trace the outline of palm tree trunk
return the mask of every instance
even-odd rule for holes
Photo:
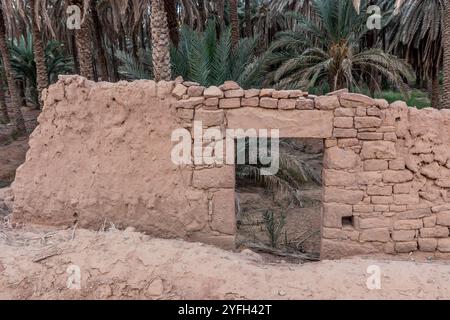
[[[178,19],[176,8],[175,0],[164,0],[164,7],[166,11],[167,15],[167,20],[170,36],[170,38],[175,47],[178,47],[179,40]]]
[[[170,44],[170,39],[166,13],[164,7],[163,0],[152,0],[151,17],[152,48],[153,70],[155,81],[159,81],[164,80],[169,81],[171,78]]]
[[[444,20],[443,49],[444,47],[443,64],[444,77],[443,84],[443,97],[441,103],[441,107],[446,109],[450,109],[450,4],[448,1],[445,9]]]
[[[0,5],[0,52],[1,54],[8,86],[11,99],[11,108],[14,113],[14,124],[18,134],[26,134],[26,130],[25,123],[20,107],[19,102],[19,98],[15,82],[14,76],[7,45],[6,36],[6,30],[4,14],[2,5]]]
[[[198,7],[199,17],[198,22],[199,26],[198,30],[203,31],[206,23],[206,13],[204,0],[198,0]]]
[[[440,91],[439,74],[438,70],[434,70],[433,72],[431,86],[431,107],[436,108],[440,108]]]
[[[140,26],[140,39],[142,51],[143,49],[145,52],[146,47],[145,38],[144,23],[141,23]]]
[[[79,73],[80,72],[80,68],[78,56],[78,51],[76,45],[76,40],[75,33],[74,31],[70,37],[70,45],[72,56],[73,57],[75,73]]]
[[[377,87],[377,83],[378,73],[376,69],[374,68],[370,68],[369,71],[370,76],[369,85],[370,96],[375,98],[375,94]],[[378,36],[377,29],[373,30],[367,34],[367,40],[366,38],[368,48],[373,48],[377,40]],[[369,4],[371,4],[371,1],[369,1]]]
[[[372,67],[371,69],[371,76],[369,82],[369,87],[370,95],[373,99],[375,97],[376,87],[377,89],[377,85],[376,76],[377,78],[376,72]]]
[[[33,37],[33,42],[34,56],[36,67],[36,78],[38,94],[38,106],[42,107],[42,91],[48,87],[48,75],[44,47],[41,34],[40,29],[36,20],[36,4],[40,4],[35,0],[31,0],[30,4],[31,8],[32,31]]]
[[[80,68],[80,75],[90,80],[94,80],[94,72],[92,56],[91,23],[90,10],[87,10],[85,18],[80,30],[75,30],[75,35],[76,45],[78,56]],[[84,12],[83,0],[70,0],[70,4],[79,6],[82,12]]]
[[[25,92],[26,90],[27,84],[27,80],[19,80],[15,79],[17,80],[15,81],[19,99],[19,106],[22,107],[27,107],[27,101]],[[36,87],[36,85],[33,85],[31,86]],[[33,89],[32,92],[34,91]]]
[[[245,0],[245,33],[246,37],[252,37],[252,32],[251,15],[251,1],[249,0]]]
[[[134,27],[131,31],[132,52],[132,54],[133,58],[134,56],[135,61],[139,61],[139,47],[138,36],[138,32],[139,30],[135,28]]]
[[[91,8],[92,21],[94,29],[95,35],[95,39],[96,55],[98,63],[97,62],[98,73],[102,81],[109,81],[108,65],[103,40],[103,34],[102,25],[101,25],[97,10],[97,4],[96,0],[91,0],[90,6]]]
[[[238,10],[238,5],[237,0],[229,0],[230,10],[231,30],[231,40],[232,48],[235,49],[238,44],[240,37],[239,25]]]
[[[4,123],[8,123],[10,122],[10,118],[8,113],[8,109],[6,104],[4,92],[4,83],[3,78],[4,77],[0,76],[0,107],[2,116],[1,119]]]
[[[221,31],[223,31],[225,26],[224,12],[225,10],[225,0],[217,0],[217,13],[219,22],[221,29]]]
[[[115,50],[115,46],[113,42],[112,41],[110,45],[111,53],[111,57],[112,55],[111,62],[113,82],[115,82],[119,80],[120,78],[118,71],[117,65],[118,65],[116,58]]]

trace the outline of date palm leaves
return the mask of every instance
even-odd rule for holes
[[[368,48],[361,45],[361,41],[367,33],[366,15],[358,15],[351,0],[334,1],[322,0],[315,0],[312,5],[318,16],[317,20],[310,20],[301,15],[294,15],[297,19],[296,29],[281,32],[271,46],[270,51],[265,58],[266,67],[273,70],[270,74],[272,84],[280,88],[294,88],[298,87],[306,89],[314,86],[327,85],[331,91],[343,88],[358,90],[362,89],[361,85],[366,83],[368,79],[373,79],[380,88],[379,79],[373,78],[373,70],[379,73],[406,96],[408,90],[407,81],[415,78],[412,71],[407,63],[393,55],[386,53],[379,47]],[[367,6],[367,1],[359,2],[358,8],[363,12]]]

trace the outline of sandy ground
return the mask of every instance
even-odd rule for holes
[[[83,230],[53,230],[18,231],[2,228],[0,232],[0,299],[298,299],[448,299],[450,295],[450,263],[443,261],[393,261],[360,257],[338,261],[325,261],[302,264],[268,263],[259,255],[248,250],[241,252],[228,252],[206,245],[175,240],[153,239],[131,230],[122,231],[112,230],[99,232]],[[381,289],[369,290],[366,284],[369,275],[366,268],[371,265],[379,266],[381,273]],[[80,283],[77,277],[79,267]]]
[[[361,257],[336,261],[325,261],[301,264],[287,263],[277,258],[259,255],[249,250],[230,252],[206,245],[175,240],[154,239],[131,230],[121,231],[111,228],[107,231],[67,230],[53,230],[31,227],[20,230],[14,230],[0,225],[0,299],[419,299],[450,299],[450,262],[429,260],[424,257],[380,257],[376,259]],[[28,146],[26,138],[0,144],[0,188],[12,181],[15,168],[21,164]],[[367,268],[374,265],[381,271],[381,290],[368,290],[366,283],[371,275],[367,273]],[[0,216],[9,212],[0,201]]]

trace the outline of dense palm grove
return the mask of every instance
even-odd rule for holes
[[[2,63],[0,81],[0,123],[14,122],[17,133],[26,133],[21,107],[41,108],[41,92],[61,74],[77,73],[95,81],[112,81],[142,79],[169,80],[179,76],[206,86],[219,84],[227,80],[234,80],[244,87],[300,88],[315,94],[321,94],[344,88],[389,100],[405,99],[410,105],[421,107],[450,108],[450,26],[447,0],[167,0],[0,0],[0,50]],[[370,29],[367,23],[372,14],[371,5],[377,5],[381,10],[381,28]],[[70,9],[73,5],[79,6],[81,15],[81,28],[69,29],[66,21],[75,13]]]

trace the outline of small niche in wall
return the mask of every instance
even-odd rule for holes
[[[353,216],[345,216],[347,217],[342,217],[342,227],[349,227],[347,226],[353,227],[354,225],[354,221]]]

